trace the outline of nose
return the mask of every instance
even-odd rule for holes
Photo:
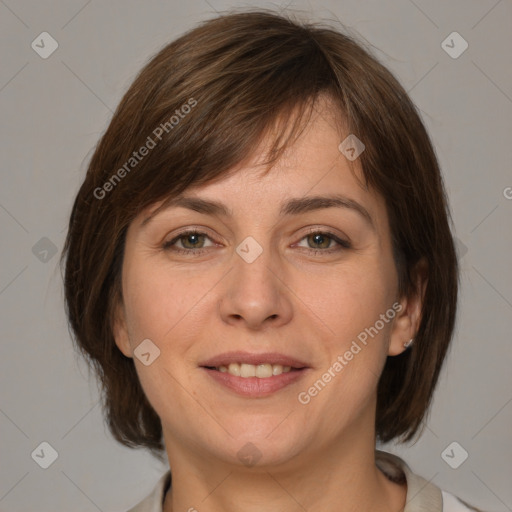
[[[259,330],[270,326],[276,327],[284,325],[290,321],[293,315],[291,297],[292,293],[286,285],[286,272],[275,255],[269,250],[265,249],[254,261],[246,260],[236,252],[233,257],[233,268],[222,282],[223,287],[220,304],[220,313],[224,322],[237,326],[243,326],[251,330]]]

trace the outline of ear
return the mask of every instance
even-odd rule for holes
[[[422,310],[425,292],[428,279],[428,264],[424,256],[415,266],[412,272],[412,278],[415,288],[408,297],[403,297],[400,301],[401,308],[394,320],[388,352],[388,355],[393,356],[398,355],[406,350],[404,344],[415,337],[419,329],[422,316]]]
[[[126,325],[126,316],[122,300],[119,300],[116,305],[114,314],[113,323],[112,329],[115,342],[120,351],[127,357],[133,358],[132,351],[130,342]]]

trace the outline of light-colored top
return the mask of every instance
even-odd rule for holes
[[[441,489],[412,472],[408,465],[399,457],[389,453],[376,450],[376,464],[387,477],[392,481],[407,483],[406,505],[403,512],[469,512],[478,510],[467,505],[451,494]],[[171,484],[171,472],[167,471],[160,479],[151,493],[141,502],[127,512],[162,512],[165,495]]]

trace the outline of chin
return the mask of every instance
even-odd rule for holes
[[[300,429],[291,424],[284,426],[287,421],[286,415],[274,415],[259,419],[253,415],[249,415],[242,420],[226,423],[226,427],[232,436],[225,435],[214,444],[220,449],[218,454],[221,458],[232,464],[240,464],[250,467],[256,467],[276,466],[285,464],[306,448],[307,444],[303,425]]]

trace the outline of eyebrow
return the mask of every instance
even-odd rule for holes
[[[342,195],[336,194],[335,195],[319,196],[312,196],[290,199],[282,205],[279,213],[281,216],[292,215],[296,215],[313,211],[335,207],[349,209],[359,214],[374,231],[375,229],[375,224],[368,210],[362,205],[354,200]],[[193,197],[179,196],[156,210],[141,222],[141,228],[144,228],[160,211],[175,207],[181,207],[205,214],[228,217],[232,217],[233,212],[222,203],[214,200],[209,200]]]

